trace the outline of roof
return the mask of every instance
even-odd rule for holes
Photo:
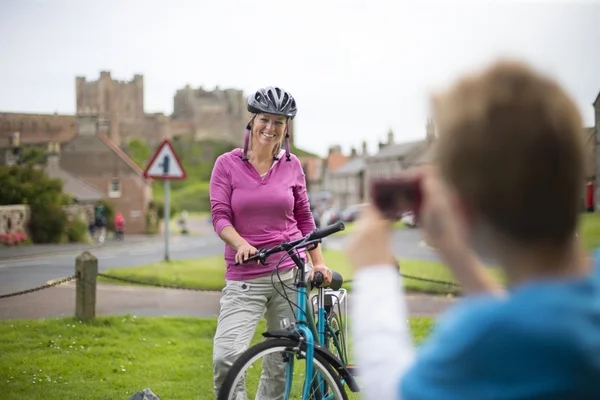
[[[414,166],[424,165],[425,164],[430,164],[434,162],[436,158],[436,152],[437,148],[436,143],[438,142],[434,142],[429,146],[428,146],[421,151],[417,152],[416,158],[410,160],[410,164]]]
[[[138,174],[149,182],[152,180],[144,178],[144,172],[127,154],[108,137],[102,133],[97,133],[98,137],[120,158],[127,164],[132,168],[132,170]]]
[[[45,171],[50,178],[59,179],[63,182],[63,191],[64,191],[80,202],[89,202],[101,200],[104,196],[102,192],[93,186],[76,177],[57,166],[49,165]]]
[[[594,102],[593,103],[594,106],[600,106],[600,92],[599,92]]]
[[[339,176],[351,175],[355,175],[359,173],[365,169],[366,165],[365,159],[362,157],[354,157],[344,164],[338,169],[334,173],[334,175]]]
[[[334,172],[348,161],[349,157],[339,153],[331,153],[327,158],[327,167],[328,171],[333,172]]]
[[[586,145],[594,138],[595,134],[595,127],[587,127],[585,128],[584,129],[585,141]]]
[[[426,141],[423,139],[421,140],[387,145],[382,148],[379,152],[368,158],[371,159],[401,158],[408,155],[419,146],[423,144]]]
[[[313,181],[318,180],[321,176],[322,161],[320,158],[312,156],[297,156],[303,166],[306,165],[306,172],[305,170],[307,180]]]

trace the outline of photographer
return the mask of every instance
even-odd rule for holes
[[[438,166],[413,171],[409,177],[418,184],[422,200],[417,210],[423,232],[461,284],[465,296],[441,318],[433,333],[417,350],[412,343],[404,294],[390,246],[392,221],[383,217],[383,211],[373,206],[365,210],[347,248],[348,257],[355,269],[352,308],[352,341],[366,399],[530,399],[599,399],[600,393],[600,270],[589,263],[575,236],[584,170],[582,123],[577,107],[557,83],[520,63],[500,62],[485,70],[463,78],[444,94],[434,98],[433,107],[439,134]],[[470,250],[475,240],[497,260],[507,276],[508,291],[499,287]]]

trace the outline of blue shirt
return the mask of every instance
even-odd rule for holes
[[[509,400],[600,399],[600,252],[596,252],[593,275],[570,280],[548,280],[529,283],[514,287],[506,299],[480,296],[464,299],[441,320],[428,340],[418,351],[416,360],[403,377],[400,387],[400,397],[404,400],[492,400]]]

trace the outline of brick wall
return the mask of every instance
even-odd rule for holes
[[[145,233],[145,217],[151,197],[150,184],[124,160],[120,157],[97,135],[90,136],[79,136],[64,145],[61,152],[60,167],[99,189],[114,205],[116,211],[121,211],[127,220],[127,233]],[[120,196],[111,198],[110,186],[112,179],[117,179],[120,183]]]
[[[21,143],[26,144],[31,144],[44,143],[52,141],[59,142],[64,142],[73,138],[77,132],[77,120],[75,116],[70,115],[48,114],[1,113],[0,114],[0,147],[7,147],[10,135],[14,132],[20,132]]]

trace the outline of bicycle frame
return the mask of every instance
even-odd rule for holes
[[[323,345],[325,341],[325,333],[326,329],[330,333],[341,360],[344,364],[348,363],[344,356],[346,352],[342,350],[338,339],[330,325],[326,323],[325,310],[325,297],[326,289],[322,288],[318,288],[317,299],[318,308],[317,313],[317,321],[316,326],[313,317],[313,310],[309,308],[308,299],[309,295],[308,286],[305,277],[305,262],[294,252],[290,250],[288,253],[298,267],[299,271],[297,281],[295,285],[297,289],[296,302],[297,306],[295,312],[296,323],[293,328],[304,340],[306,344],[305,373],[306,377],[303,390],[303,400],[307,400],[310,392],[311,382],[308,378],[314,375],[313,367],[314,349],[315,344]],[[292,357],[286,365],[286,382],[285,386],[284,399],[288,398],[290,393],[292,381],[294,363]],[[289,321],[285,321],[282,325],[289,325]],[[322,381],[319,386],[324,390]],[[341,289],[345,295],[345,290]]]
[[[305,377],[313,376],[313,363],[315,338],[319,341],[319,336],[313,334],[314,330],[314,321],[311,325],[308,320],[312,320],[312,316],[307,311],[307,304],[308,292],[307,283],[305,277],[305,262],[292,249],[288,249],[288,253],[298,267],[299,271],[298,280],[296,284],[297,290],[296,301],[297,307],[295,315],[296,319],[296,324],[294,328],[306,342],[306,357],[305,362],[306,366]],[[286,366],[286,382],[284,395],[284,399],[289,398],[291,388],[293,373],[293,357]],[[310,392],[311,381],[307,378],[305,380],[303,392],[303,400],[307,400]]]

